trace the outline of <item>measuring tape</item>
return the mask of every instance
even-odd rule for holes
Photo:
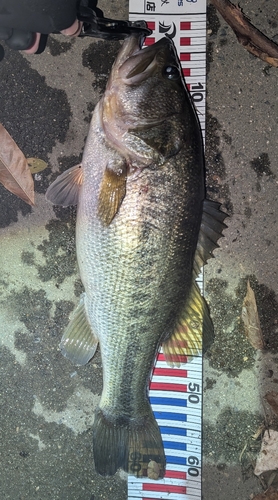
[[[158,480],[128,476],[128,500],[201,500],[202,438],[202,356],[196,356],[187,363],[186,355],[180,368],[169,368],[161,350],[157,357],[150,386],[149,396],[153,412],[160,428],[166,456],[166,469],[165,478]],[[151,45],[161,38],[167,33],[174,41],[181,64],[187,86],[197,109],[203,136],[205,140],[205,102],[206,80],[206,0],[129,0],[129,19],[133,21],[145,19],[149,28],[153,30],[153,34],[145,40],[145,45]],[[203,294],[203,272],[197,280]]]
[[[161,351],[157,358],[150,387],[149,397],[153,411],[161,432],[166,458],[166,473],[163,479],[155,481],[147,478],[139,479],[129,476],[128,481],[128,499],[139,500],[163,499],[176,500],[201,500],[201,461],[202,409],[202,357],[194,357],[192,361],[183,363],[181,368],[169,368]]]
[[[205,102],[206,80],[206,0],[129,0],[129,18],[132,22],[144,19],[153,31],[152,35],[146,39],[145,44],[150,45],[154,43],[166,34],[173,39],[181,64],[186,83],[198,111],[198,115],[204,138],[205,126]]]

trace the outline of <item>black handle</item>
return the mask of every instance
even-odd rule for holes
[[[82,37],[88,36],[111,40],[120,40],[125,38],[134,33],[142,34],[142,36],[149,36],[152,32],[147,26],[146,21],[137,21],[135,22],[111,19],[97,16],[94,10],[87,7],[80,6],[78,14],[78,19],[83,22],[83,27],[79,36]]]

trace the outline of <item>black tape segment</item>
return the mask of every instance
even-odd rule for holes
[[[5,54],[4,49],[2,45],[0,45],[0,63],[4,57]]]
[[[41,54],[45,49],[47,43],[48,35],[44,35],[42,34],[40,38],[40,40],[38,48],[36,52],[34,53],[37,54]]]

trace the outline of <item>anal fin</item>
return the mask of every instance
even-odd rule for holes
[[[64,333],[60,344],[60,348],[63,355],[76,365],[85,365],[94,355],[96,351],[98,343],[98,340],[91,330],[91,327],[88,321],[85,309],[84,300],[84,294],[82,294],[79,304],[75,310],[71,319]]]

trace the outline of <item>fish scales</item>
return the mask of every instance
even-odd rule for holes
[[[195,284],[196,269],[209,258],[224,227],[224,215],[213,202],[204,201],[204,161],[201,133],[196,113],[185,85],[172,40],[166,37],[142,51],[139,36],[132,36],[125,41],[113,67],[104,95],[94,111],[80,169],[70,169],[69,174],[62,174],[49,189],[47,196],[53,202],[66,205],[78,200],[76,236],[78,262],[85,293],[62,339],[61,347],[63,354],[77,364],[85,364],[94,353],[99,341],[103,368],[103,389],[93,428],[93,447],[96,470],[101,474],[114,474],[119,467],[138,476],[146,475],[150,460],[158,464],[159,476],[164,476],[165,458],[160,432],[148,401],[148,386],[156,354],[162,342],[166,360],[171,364],[179,364],[183,355],[197,352],[204,323],[211,334],[211,325],[206,306]],[[210,222],[207,226],[204,221],[205,215]]]
[[[197,122],[195,131],[197,146],[196,151],[198,156],[184,146],[171,162],[167,162],[158,170],[155,164],[151,169],[143,169],[140,176],[127,178],[126,194],[119,213],[111,226],[104,228],[97,215],[97,203],[103,172],[109,159],[104,134],[102,142],[95,133],[96,129],[101,130],[101,123],[97,123],[98,111],[96,109],[82,163],[84,172],[84,180],[81,190],[77,226],[77,250],[82,280],[88,297],[92,295],[92,305],[88,305],[92,311],[92,326],[98,337],[105,336],[105,350],[108,360],[104,360],[104,348],[101,347],[105,377],[115,377],[115,369],[109,376],[109,367],[118,356],[115,346],[125,342],[130,353],[129,357],[139,363],[139,353],[144,347],[143,367],[138,364],[134,374],[140,385],[146,386],[146,380],[151,369],[158,340],[171,324],[172,319],[177,313],[177,299],[182,292],[183,299],[190,286],[192,278],[192,263],[198,235],[202,209],[201,204],[203,196],[203,169],[201,139]],[[150,331],[158,331],[153,336],[155,345],[150,349]],[[98,162],[102,158],[102,169],[94,169],[90,167]],[[119,372],[121,377],[126,378],[128,374]],[[172,304],[168,311],[164,303]],[[144,362],[149,353],[150,363]],[[188,111],[193,114],[190,102]],[[187,235],[188,245],[184,244]],[[102,291],[100,295],[96,296],[97,291]]]
[[[84,178],[78,210],[77,233],[77,250],[81,275],[87,296],[87,305],[93,329],[97,334],[100,341],[104,374],[104,386],[102,402],[108,403],[114,415],[122,411],[123,406],[130,406],[130,400],[135,398],[132,418],[140,413],[140,408],[146,399],[146,389],[159,341],[173,326],[173,319],[177,314],[177,309],[183,305],[192,280],[192,265],[199,229],[202,208],[201,206],[203,185],[201,168],[194,165],[195,189],[192,188],[192,179],[187,173],[186,150],[182,149],[175,159],[175,167],[167,161],[159,172],[152,170],[144,169],[138,179],[128,178],[125,197],[119,213],[111,226],[104,228],[97,215],[96,203],[103,174],[95,170],[94,176],[90,167],[106,155],[96,143],[95,125],[92,121],[92,137],[88,139],[83,160]],[[191,184],[190,195],[185,199],[189,184]],[[189,243],[185,245],[185,238],[189,234]],[[133,384],[137,384],[139,390],[133,390]],[[123,349],[128,354],[119,356]],[[106,168],[106,160],[101,167]]]

